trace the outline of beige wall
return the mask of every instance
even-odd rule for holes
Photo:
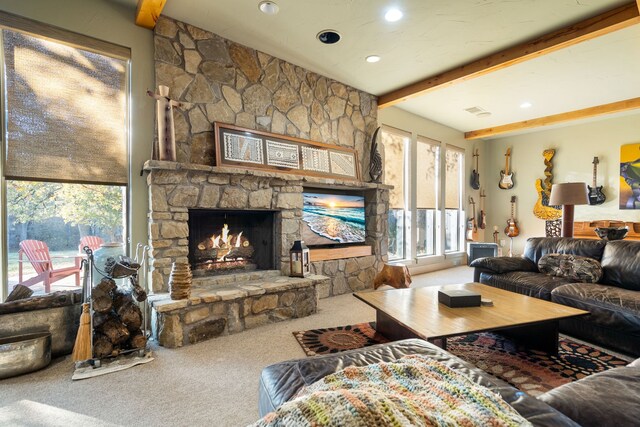
[[[135,6],[127,7],[112,1],[102,0],[67,0],[63,1],[39,0],[3,0],[0,6],[1,10],[53,25],[82,34],[127,47],[131,49],[131,72],[130,79],[131,91],[130,108],[131,138],[131,169],[130,173],[131,193],[130,209],[132,213],[131,230],[131,240],[133,248],[137,242],[147,243],[146,213],[148,209],[146,178],[139,175],[143,162],[150,158],[152,141],[154,136],[154,102],[145,93],[146,89],[154,88],[153,35],[152,31],[134,25]]]
[[[405,111],[396,107],[379,110],[378,119],[380,125],[386,125],[412,133],[413,139],[419,135],[439,141],[443,144],[452,145],[465,150],[465,193],[463,197],[465,209],[469,210],[468,200],[470,196],[474,198],[475,202],[479,204],[479,190],[473,190],[470,185],[471,172],[474,168],[472,155],[475,148],[479,149],[480,156],[479,163],[480,177],[482,188],[486,188],[486,183],[484,146],[487,145],[482,141],[466,141],[462,132]],[[445,257],[432,257],[424,260],[418,267],[412,268],[413,273],[445,268],[465,261],[458,256],[449,256]],[[484,233],[480,229],[480,241],[483,241]],[[479,205],[476,205],[477,213],[479,213]],[[467,216],[471,215],[467,211]]]
[[[537,194],[534,184],[537,178],[544,178],[543,150],[553,148],[557,151],[553,159],[553,183],[582,181],[592,185],[592,166],[593,157],[599,157],[598,176],[598,185],[603,185],[607,200],[604,204],[597,206],[575,206],[575,220],[580,221],[604,219],[614,219],[628,221],[640,221],[640,211],[618,209],[620,146],[625,144],[640,143],[640,114],[636,113],[613,118],[605,118],[587,123],[578,123],[561,127],[486,141],[487,172],[491,181],[487,186],[488,215],[487,219],[489,228],[498,225],[501,239],[509,240],[504,234],[506,222],[510,215],[510,196],[517,196],[517,210],[516,217],[521,233],[514,241],[514,252],[520,255],[527,237],[541,236],[545,234],[544,221],[536,218],[532,213]],[[512,190],[498,190],[499,171],[504,168],[504,154],[508,146],[512,148],[512,164],[516,184]],[[487,235],[487,241],[492,240],[490,231]]]

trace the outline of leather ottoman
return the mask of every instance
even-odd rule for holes
[[[268,366],[262,371],[259,388],[259,409],[261,417],[273,411],[296,395],[301,388],[349,366],[363,366],[375,363],[395,361],[407,355],[418,354],[428,356],[467,376],[471,381],[488,388],[498,394],[524,417],[536,426],[579,426],[575,422],[547,404],[522,392],[503,381],[496,378],[426,341],[415,339],[410,339],[386,344],[381,344],[360,349],[342,352],[334,354],[287,361]]]

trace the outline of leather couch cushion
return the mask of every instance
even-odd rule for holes
[[[541,273],[547,274],[552,276],[561,277],[579,282],[596,283],[602,278],[603,272],[602,268],[599,262],[593,258],[585,257],[569,254],[546,254],[539,259],[538,268]]]
[[[546,300],[551,300],[551,294],[552,290],[560,286],[574,282],[572,280],[534,272],[528,272],[517,271],[501,274],[495,274],[483,271],[480,275],[480,282],[494,287]]]
[[[578,283],[569,284],[558,287],[552,291],[552,301],[561,304],[589,311],[591,314],[585,319],[600,325],[639,335],[640,337],[640,292],[633,291],[618,287],[599,284]]]
[[[631,426],[638,425],[640,418],[640,367],[621,367],[594,374],[575,382],[569,383],[556,388],[542,395],[538,398],[554,407],[584,427]]]
[[[577,426],[574,422],[544,403],[526,394],[428,342],[417,339],[409,339],[386,344],[381,344],[359,349],[329,355],[286,361],[266,367],[262,372],[260,379],[259,393],[260,417],[264,416],[295,396],[301,388],[348,366],[361,366],[384,361],[394,361],[411,354],[419,354],[426,355],[465,375],[473,382],[489,388],[498,394],[524,417],[536,426]]]
[[[528,259],[516,257],[483,257],[473,260],[470,264],[471,267],[478,268],[496,273],[504,273],[514,271],[526,271],[537,272],[538,270],[537,265]]]
[[[604,276],[601,282],[640,292],[640,241],[623,241],[612,241],[608,242],[604,250],[602,261]]]
[[[602,257],[606,242],[602,240],[566,238],[543,238],[529,238],[526,243],[523,256],[537,264],[542,256],[552,253],[569,254],[588,257],[600,261]]]

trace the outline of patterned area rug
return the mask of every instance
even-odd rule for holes
[[[307,356],[336,353],[342,351],[360,348],[376,344],[388,342],[386,338],[379,334],[375,329],[375,322],[351,325],[302,331],[293,332],[293,334],[303,349]]]
[[[544,352],[527,349],[500,335],[491,333],[477,333],[447,339],[447,349],[460,358],[528,393],[533,396],[537,396],[560,385],[579,379],[592,374],[616,367],[625,366],[628,362],[591,346],[577,342],[565,337],[561,337],[558,357]],[[375,331],[375,322],[295,332],[294,336],[308,356],[335,353],[346,350],[359,348],[389,341]]]

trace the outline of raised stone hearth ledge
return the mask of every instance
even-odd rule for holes
[[[221,174],[252,176],[260,178],[277,178],[289,181],[302,181],[302,186],[317,187],[332,187],[330,188],[341,187],[357,190],[374,189],[382,189],[389,190],[394,187],[390,185],[351,180],[344,180],[332,178],[308,176],[291,173],[267,171],[252,169],[244,169],[236,167],[232,167],[210,166],[192,163],[184,163],[165,161],[149,160],[144,163],[143,169],[146,171],[158,170],[171,171],[196,171]]]
[[[312,275],[305,278],[295,278],[269,275],[263,279],[252,281],[241,281],[230,284],[212,287],[192,287],[191,298],[182,300],[171,300],[168,293],[151,295],[149,299],[152,311],[152,333],[160,345],[171,348],[192,344],[220,336],[239,332],[263,325],[293,318],[304,317],[316,313],[320,287],[329,289],[330,283],[328,276]]]

